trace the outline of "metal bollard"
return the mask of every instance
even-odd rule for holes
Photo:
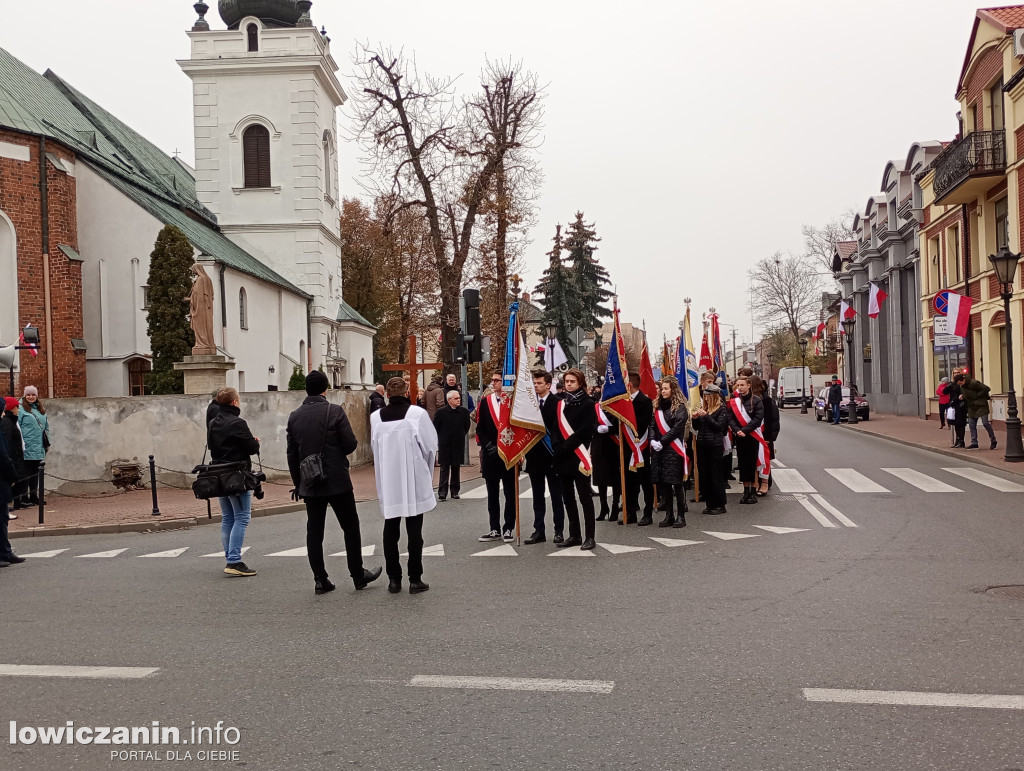
[[[45,460],[40,462],[38,469],[37,482],[38,510],[38,525],[44,525],[45,489]]]
[[[154,456],[150,454],[149,459],[150,474],[153,505],[152,515],[157,517],[161,515],[158,505],[158,498],[156,474],[156,470]]]

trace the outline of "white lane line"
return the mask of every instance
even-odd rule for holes
[[[201,555],[203,557],[209,558],[213,557],[214,558],[218,557],[224,559],[226,554],[222,551],[217,552]],[[243,555],[252,547],[246,546],[242,548],[240,553]]]
[[[810,530],[806,528],[796,528],[775,526],[753,525],[754,527],[776,534],[786,534],[800,532],[809,532]]]
[[[715,537],[721,540],[734,540],[761,537],[760,534],[745,534],[725,532],[703,531],[707,535]]]
[[[482,485],[466,492],[460,492],[460,499],[483,499],[487,497],[486,485]]]
[[[429,546],[422,548],[422,556],[445,556],[445,553],[443,544],[439,544],[437,545]],[[399,555],[402,557],[409,557],[408,551]]]
[[[866,690],[826,689],[805,688],[802,693],[807,701],[875,705],[954,707],[1024,710],[1024,696],[1014,695],[970,694],[930,692]]]
[[[591,557],[595,556],[592,551],[585,551],[580,547],[569,547],[558,549],[554,552],[548,554],[549,557]]]
[[[772,474],[772,480],[774,485],[778,488],[779,492],[786,493],[813,493],[817,491],[796,469],[776,469]]]
[[[22,665],[8,665],[0,664],[0,676],[56,677],[69,678],[137,679],[146,677],[159,671],[159,668],[137,667],[74,666]]]
[[[373,556],[375,551],[375,545],[361,546],[361,556],[366,557]],[[347,556],[347,551],[343,551],[327,555],[334,557],[342,557]],[[423,553],[426,554],[426,549]]]
[[[833,515],[837,521],[847,527],[854,528],[859,526],[825,500],[820,494],[815,494],[811,496],[821,507]]]
[[[409,686],[419,687],[533,691],[541,691],[610,694],[614,687],[614,681],[525,678],[419,675],[418,675],[408,682]]]
[[[821,512],[803,495],[796,495],[795,498],[821,525],[828,528],[837,528],[838,526],[830,520]]]
[[[825,471],[853,492],[864,493],[888,493],[890,491],[854,469],[850,468],[826,468]]]
[[[614,544],[610,544],[598,542],[597,545],[613,554],[619,554],[653,550],[653,547],[642,547]]]
[[[58,549],[33,553],[24,554],[18,555],[26,558],[50,558],[69,550],[66,548],[62,549]]]
[[[518,553],[509,543],[472,554],[471,556],[492,557],[517,557]]]
[[[1019,484],[973,468],[944,468],[941,470],[967,479],[1001,492],[1024,492],[1024,485]]]
[[[652,540],[666,547],[676,547],[701,544],[706,542],[700,541],[652,537],[648,537]]]
[[[126,547],[121,549],[118,549],[95,553],[82,555],[76,555],[76,558],[112,558],[128,550]]]
[[[189,547],[180,548],[142,555],[137,555],[141,558],[172,558],[177,557],[187,551]]]
[[[939,492],[943,493],[954,492],[959,493],[963,491],[946,483],[910,468],[883,468],[881,470],[891,474],[913,486],[925,492]]]
[[[303,546],[297,548],[269,554],[263,556],[268,557],[284,557],[303,556],[307,556],[307,547]]]

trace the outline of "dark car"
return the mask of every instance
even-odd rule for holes
[[[825,387],[820,390],[814,400],[814,409],[818,422],[829,416],[830,420],[831,411],[827,401],[829,388]],[[856,407],[858,420],[868,421],[870,417],[870,407],[867,399],[858,392],[854,387],[852,391]],[[847,386],[842,386],[842,394],[843,398],[840,404],[840,420],[849,419],[849,403],[851,392],[851,388]]]

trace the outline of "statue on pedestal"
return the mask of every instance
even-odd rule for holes
[[[202,265],[195,263],[190,270],[196,276],[189,296],[190,314],[190,322],[195,338],[195,343],[192,349],[192,355],[211,355],[217,353],[213,330],[213,299],[214,295],[213,282]]]

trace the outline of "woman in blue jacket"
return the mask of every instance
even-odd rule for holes
[[[40,462],[44,461],[50,444],[47,418],[44,407],[38,398],[37,387],[29,385],[25,388],[18,419],[18,423],[24,444],[24,466],[30,480],[36,480]],[[38,498],[34,482],[30,481],[29,504],[38,506]]]

